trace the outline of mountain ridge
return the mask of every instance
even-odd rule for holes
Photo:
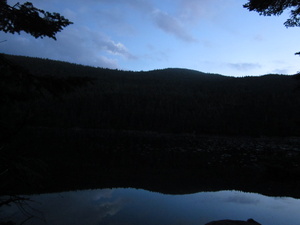
[[[217,74],[209,74],[193,70],[173,68],[140,72],[124,71],[91,67],[37,58],[8,56],[8,59],[24,67],[37,76],[74,77],[91,77],[96,79],[93,83],[75,90],[62,97],[63,103],[52,99],[44,99],[40,101],[35,109],[35,115],[30,125],[43,127],[47,126],[80,127],[106,129],[152,131],[156,132],[195,133],[219,135],[277,135],[281,136],[300,135],[299,117],[300,107],[300,98],[299,83],[294,76],[276,75],[266,75],[258,77],[250,77],[238,78],[225,76]],[[20,109],[14,109],[18,115],[27,108],[19,104]]]
[[[250,78],[248,77],[256,78],[268,76],[288,76],[292,77],[297,75],[272,74],[264,74],[257,76],[250,76],[252,75],[247,76],[237,77],[233,76],[214,73],[205,72],[192,69],[184,68],[171,67],[160,69],[154,69],[145,71],[141,70],[140,71],[136,71],[117,69],[98,67],[91,66],[80,64],[64,61],[52,59],[35,57],[17,55],[3,54],[5,57],[27,68],[33,64],[34,63],[46,62],[49,64],[53,64],[73,66],[75,67],[88,69],[91,70],[103,70],[112,71],[117,72],[115,71],[126,73],[144,74],[151,73],[172,73],[174,72],[184,74],[188,74],[208,76],[215,76],[225,78]]]

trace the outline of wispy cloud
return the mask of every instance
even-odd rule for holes
[[[118,59],[114,56],[121,56],[127,59],[135,58],[127,49],[123,44],[115,42],[105,35],[98,31],[93,31],[85,27],[80,27],[78,28],[71,28],[59,34],[57,42],[52,45],[54,47],[52,51],[47,55],[56,55],[56,57],[66,57],[71,55],[74,61],[84,62],[84,64],[102,67],[114,68],[118,68]]]
[[[200,0],[202,1],[196,0],[178,0],[178,15],[181,19],[182,20],[189,23],[198,23],[204,19],[204,18],[208,18],[210,19],[213,17],[219,16],[230,2],[232,0]]]
[[[145,12],[148,12],[153,10],[153,6],[151,2],[152,1],[146,0],[129,0],[123,1],[125,0],[118,0],[121,2],[125,2],[130,5],[130,6],[139,10],[141,10]]]
[[[276,70],[272,70],[271,73],[274,74],[289,74],[290,73],[288,69],[274,69]]]
[[[7,34],[8,36],[9,43],[2,46],[4,52],[11,54],[24,55],[36,57],[50,58],[76,63],[109,68],[118,68],[118,56],[128,60],[131,60],[137,58],[132,54],[131,54],[124,44],[115,41],[98,31],[93,31],[85,27],[70,27],[57,35],[57,41],[53,41],[52,39],[35,39],[29,35],[23,34],[20,36]]]
[[[227,65],[232,68],[240,71],[247,71],[255,69],[257,69],[261,68],[261,65],[257,63],[228,63]]]
[[[180,17],[184,20],[186,21],[193,22],[198,22],[199,18],[203,16],[203,15],[207,13],[206,7],[203,6],[207,4],[213,0],[201,0],[203,1],[195,0],[179,0],[179,9],[178,9]]]
[[[135,59],[136,57],[128,51],[128,50],[125,46],[125,45],[119,42],[115,42],[105,35],[99,32],[88,30],[87,34],[89,37],[89,42],[86,42],[92,45],[88,47],[96,47],[96,49],[105,51],[106,52],[110,54],[115,55],[122,56],[128,59]]]
[[[196,40],[185,28],[185,27],[184,23],[182,23],[180,18],[176,15],[171,15],[157,7],[151,1],[147,0],[131,0],[125,1],[121,0],[117,0],[113,3],[117,3],[125,5],[133,9],[147,17],[149,15],[152,20],[157,27],[165,32],[175,36],[176,37],[186,42],[195,42]],[[100,1],[109,3],[111,1],[107,0],[100,0]]]
[[[147,0],[125,0],[127,1],[121,0],[113,0],[115,1],[107,0],[87,0],[85,1],[90,2],[94,4],[96,3],[100,3],[117,4],[121,4],[130,5],[132,7],[136,8],[140,10],[143,10],[148,11],[150,7],[150,11],[152,7],[151,1]],[[82,1],[80,0],[76,0],[78,1],[82,3]]]
[[[176,36],[178,38],[184,41],[189,42],[194,42],[197,40],[189,34],[185,29],[183,25],[179,20],[174,17],[173,17],[168,14],[157,9],[157,10],[154,11],[152,15],[153,15],[154,23],[161,29],[166,32]]]
[[[108,30],[112,33],[114,33],[121,37],[124,36],[134,36],[137,32],[136,28],[128,22],[126,17],[123,12],[122,9],[118,8],[116,9],[99,9],[95,14],[98,18],[102,18],[97,20],[97,25],[104,30]]]
[[[112,56],[121,56],[126,59],[135,59],[136,57],[132,54],[129,51],[125,46],[125,45],[119,42],[116,42],[104,34],[98,31],[93,31],[85,27],[81,27],[77,29],[74,28],[60,34],[59,39],[61,43],[57,43],[64,48],[62,53],[69,50],[71,55],[71,52],[76,53],[81,55],[81,58],[85,58],[86,63],[96,64],[95,59],[98,59],[99,63],[106,65],[106,66],[116,68],[117,58]],[[69,37],[72,37],[72,40],[69,40]]]

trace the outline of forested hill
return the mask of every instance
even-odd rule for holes
[[[5,55],[5,57],[14,62],[24,67],[32,72],[32,73],[42,75],[68,76],[87,76],[101,78],[106,75],[117,77],[118,75],[125,76],[141,75],[142,74],[158,76],[162,79],[164,78],[169,79],[170,77],[180,79],[194,78],[219,79],[230,78],[228,77],[217,74],[204,73],[194,70],[175,68],[147,71],[148,72],[140,71],[142,72],[125,71],[114,69],[109,69],[99,68],[87,66],[65,62],[54,60],[45,59],[20,56]]]
[[[150,131],[174,133],[192,133],[222,135],[239,135],[300,136],[300,96],[299,81],[294,76],[274,75],[268,75],[257,77],[236,78],[184,69],[167,69],[142,72],[123,71],[91,67],[44,59],[5,55],[8,59],[26,68],[36,75],[41,76],[50,75],[54,77],[90,77],[95,79],[93,83],[64,95],[62,99],[48,97],[30,101],[26,104],[20,103],[13,107],[14,113],[4,114],[11,120],[16,116],[30,108],[31,118],[27,125],[40,127],[87,128]]]

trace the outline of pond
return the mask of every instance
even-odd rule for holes
[[[182,224],[189,225],[203,225],[208,222],[215,220],[228,219],[241,220],[254,219],[263,225],[293,225],[300,224],[300,200],[287,197],[269,197],[259,194],[234,191],[203,192],[184,195],[170,195],[152,192],[140,189],[126,188],[116,188],[112,189],[104,189],[75,191],[27,196],[31,198],[22,205],[13,205],[6,207],[2,207],[0,213],[0,223],[4,221],[13,221],[19,224],[25,221],[23,224],[75,225],[118,224],[123,225],[127,224],[160,225],[158,224],[178,225]]]

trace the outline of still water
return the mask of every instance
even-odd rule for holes
[[[208,222],[215,220],[228,219],[241,220],[254,219],[263,225],[300,225],[300,200],[287,197],[269,197],[258,194],[235,191],[203,192],[193,194],[181,195],[171,195],[156,193],[140,189],[122,188],[108,189],[89,190],[37,195],[30,196],[30,201],[20,208],[15,205],[0,208],[0,223],[4,221],[14,221],[17,225],[23,221],[27,224],[70,225],[136,225],[184,225],[203,225]]]

